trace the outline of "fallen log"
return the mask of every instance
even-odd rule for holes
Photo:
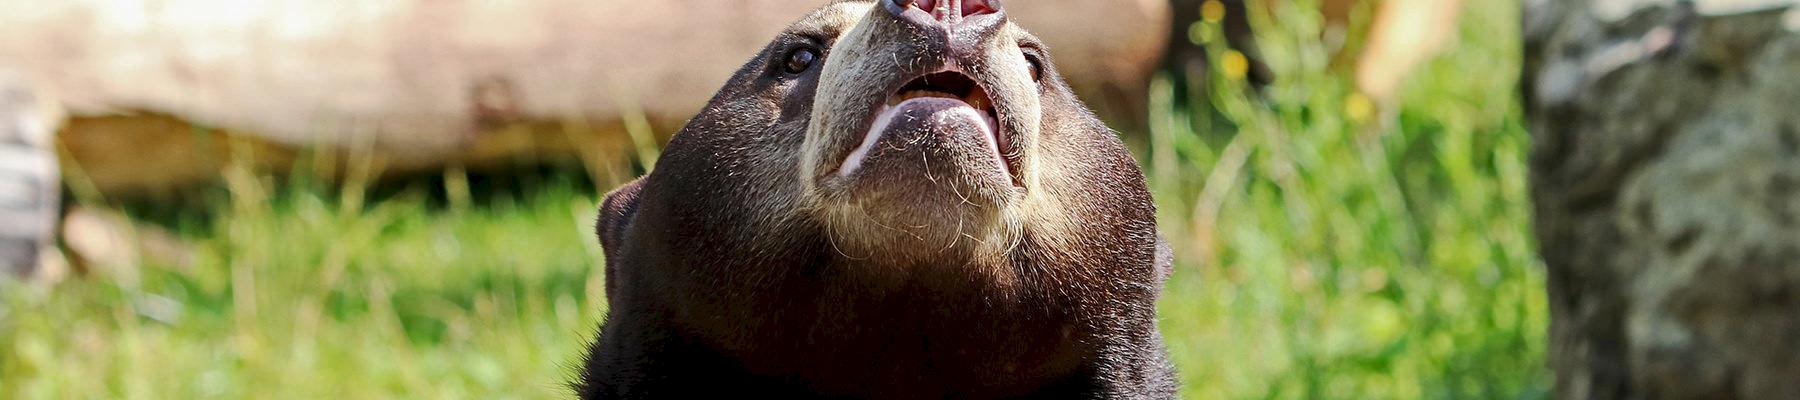
[[[0,3],[0,65],[17,69],[56,96],[72,118],[60,134],[67,170],[103,193],[154,192],[215,178],[223,165],[235,163],[280,170],[300,165],[337,165],[360,156],[387,171],[424,171],[454,165],[474,168],[524,158],[584,156],[597,173],[618,175],[629,158],[673,131],[772,34],[821,1],[759,0],[723,2],[699,0],[635,1],[524,0],[480,2],[400,0],[345,1],[72,0]],[[1036,0],[1010,7],[1016,18],[1050,43],[1058,63],[1080,91],[1114,113],[1134,113],[1165,42],[1170,16],[1163,0],[1116,1]],[[337,153],[302,156],[305,146]]]

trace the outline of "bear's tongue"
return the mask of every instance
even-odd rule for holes
[[[959,124],[955,120],[960,119],[981,130],[979,136],[985,139],[985,145],[996,158],[1001,157],[996,136],[999,127],[994,116],[960,99],[941,92],[913,91],[900,94],[891,104],[882,106],[873,122],[860,143],[841,164],[838,170],[839,177],[847,177],[857,172],[870,154],[881,141],[884,134],[896,123],[921,123],[929,125],[929,129],[951,129]],[[926,116],[931,121],[916,121],[909,119],[917,117],[906,112],[910,109],[929,107],[936,102],[955,104],[930,113]]]

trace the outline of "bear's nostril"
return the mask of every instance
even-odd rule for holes
[[[892,6],[888,10],[898,13],[910,8],[917,8],[930,13],[934,2],[933,0],[890,0],[883,2],[887,5]]]
[[[954,23],[965,17],[998,13],[1001,7],[998,0],[893,0],[902,7],[895,10],[903,10],[908,7],[920,9],[939,21]]]
[[[894,3],[900,5],[902,9],[909,7],[917,8],[928,13],[935,14],[936,8],[940,0],[894,0]]]
[[[963,17],[998,13],[1000,6],[997,1],[981,0],[963,0],[961,10]]]

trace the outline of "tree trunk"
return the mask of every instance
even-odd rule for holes
[[[1800,237],[1800,0],[1526,0],[1523,90],[1529,127],[1535,142],[1531,163],[1537,234],[1548,271],[1551,314],[1551,357],[1558,399],[1800,399]]]
[[[40,252],[49,248],[58,211],[60,190],[55,159],[52,149],[52,133],[57,116],[53,115],[54,107],[27,81],[0,68],[0,279],[28,277],[32,274],[40,258]]]

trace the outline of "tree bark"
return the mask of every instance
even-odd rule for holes
[[[1526,0],[1524,68],[1521,84],[1534,145],[1531,163],[1537,234],[1548,273],[1551,314],[1551,357],[1558,399],[1800,399],[1800,228],[1800,0]]]

